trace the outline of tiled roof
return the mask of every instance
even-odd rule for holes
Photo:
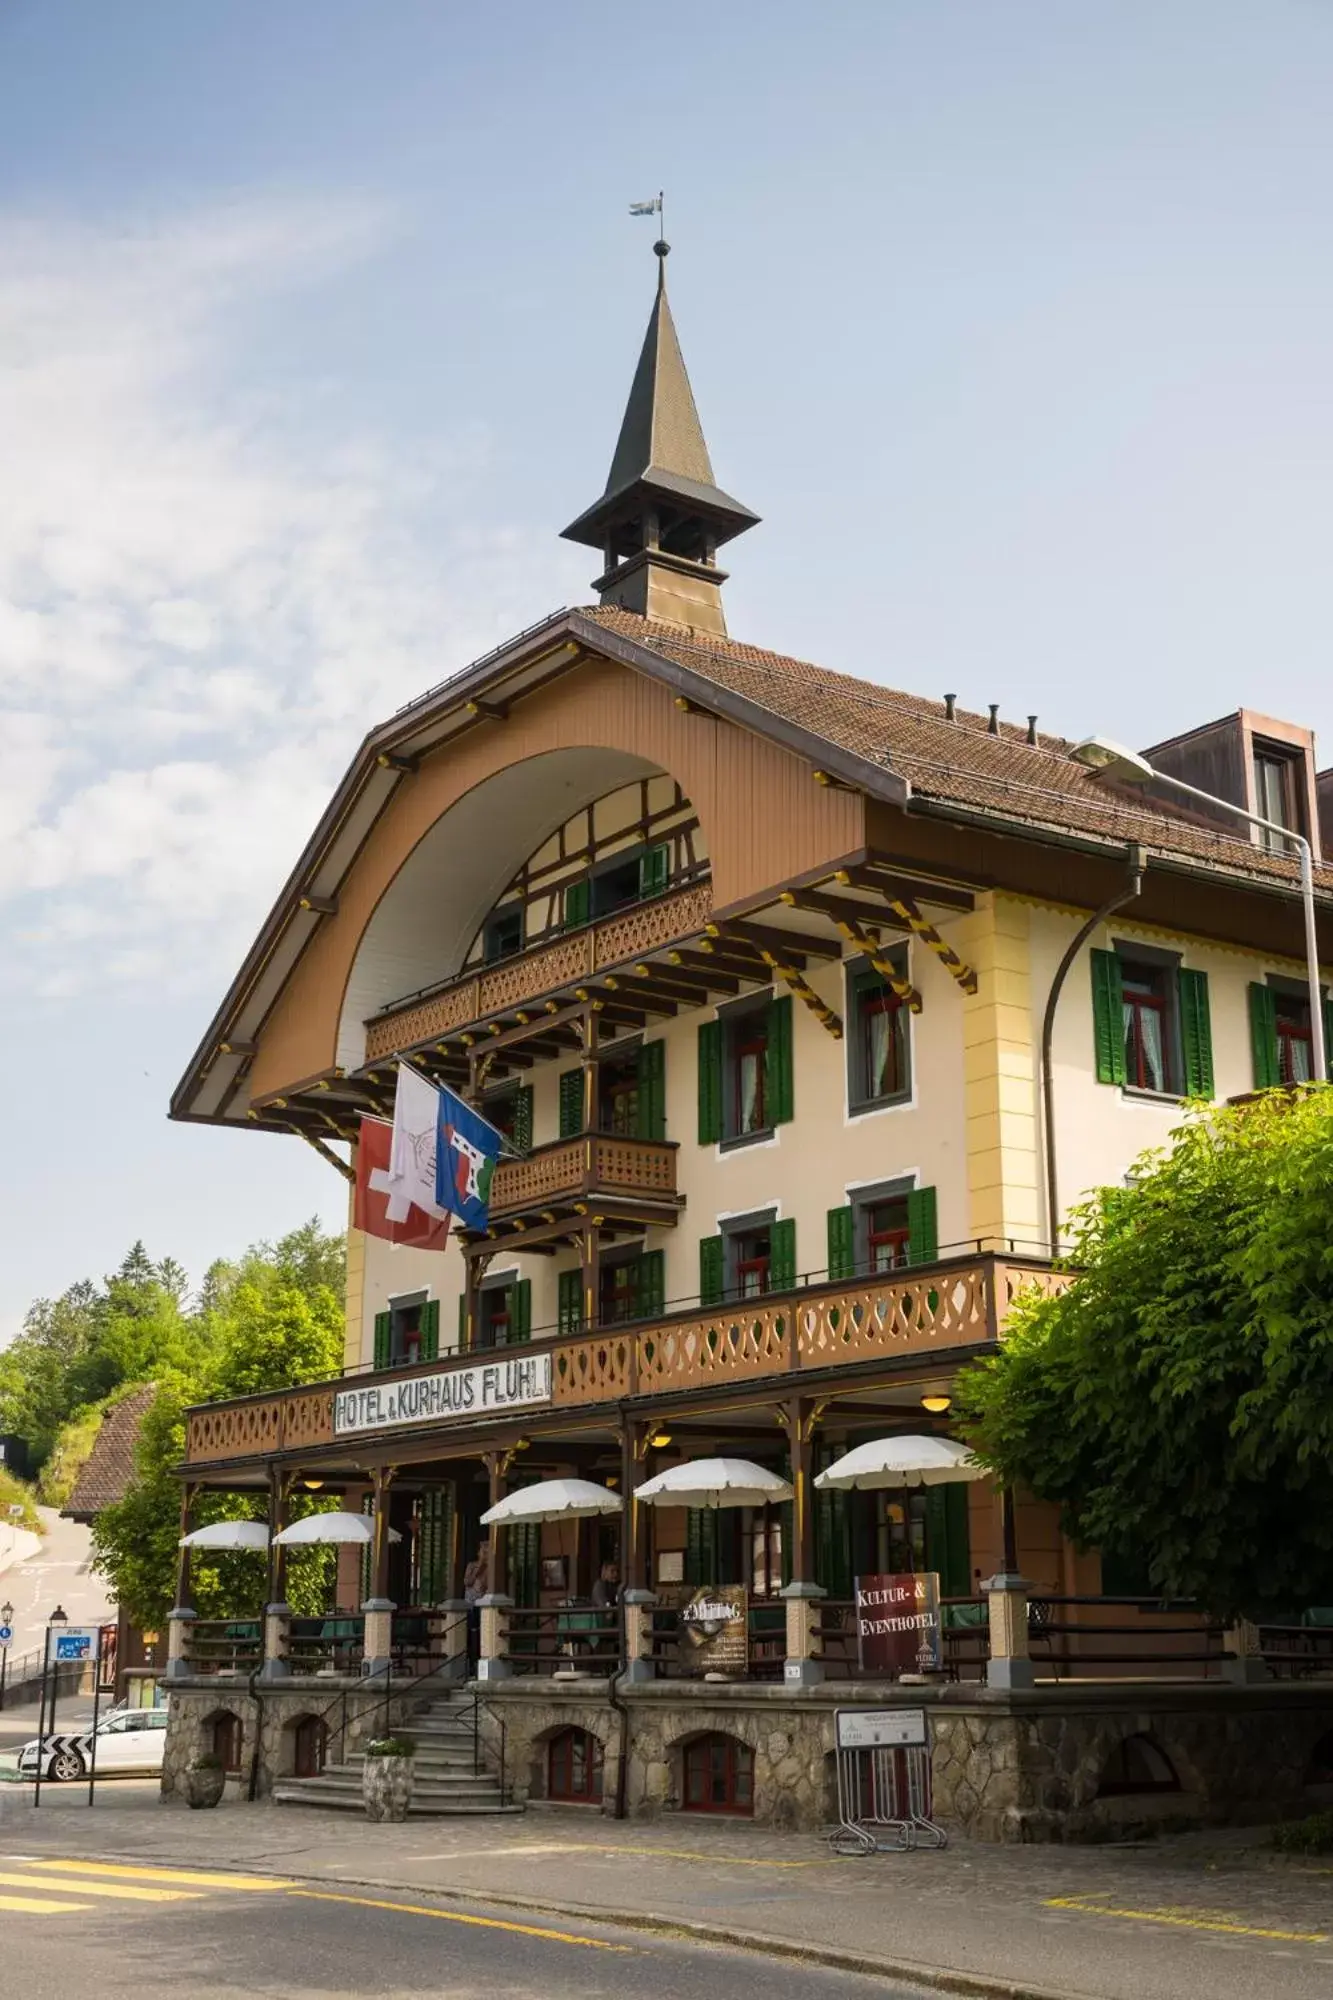
[[[1071,741],[1044,733],[1029,745],[1025,728],[1001,722],[995,735],[984,718],[959,709],[951,722],[941,702],[895,690],[740,642],[692,632],[612,606],[583,608],[580,616],[747,699],[839,748],[908,780],[915,794],[1042,829],[1139,844],[1155,852],[1211,861],[1216,866],[1288,882],[1297,880],[1297,862],[1258,847],[1241,833],[1228,834],[1194,813],[1092,777],[1071,757]],[[1326,866],[1316,875],[1333,890],[1333,870]]]
[[[157,1393],[153,1384],[134,1391],[107,1411],[89,1456],[79,1474],[63,1513],[74,1518],[89,1519],[125,1497],[133,1472],[134,1455],[143,1421]]]

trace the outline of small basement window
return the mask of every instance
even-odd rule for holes
[[[602,1743],[593,1735],[582,1728],[572,1727],[561,1731],[549,1741],[547,1763],[547,1795],[549,1799],[580,1803],[597,1803],[602,1800],[604,1756]]]
[[[1143,1734],[1132,1734],[1118,1743],[1107,1758],[1098,1784],[1098,1796],[1102,1797],[1159,1792],[1177,1792],[1181,1789],[1179,1779],[1167,1755],[1151,1737]]]
[[[752,1749],[737,1738],[721,1733],[713,1733],[693,1739],[684,1749],[683,1810],[724,1814],[752,1815],[753,1810],[753,1780],[754,1758]]]

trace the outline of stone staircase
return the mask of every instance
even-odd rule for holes
[[[438,1694],[399,1726],[417,1745],[410,1816],[521,1814],[523,1806],[504,1803],[499,1777],[483,1750],[481,1771],[474,1771],[473,1712],[470,1698],[448,1693]],[[273,1788],[274,1803],[362,1812],[362,1752],[356,1751],[343,1763],[330,1763],[318,1777],[282,1779]]]

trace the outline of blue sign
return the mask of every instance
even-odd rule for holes
[[[57,1662],[83,1661],[91,1657],[93,1640],[91,1633],[77,1632],[56,1635],[55,1658]]]
[[[10,1625],[4,1624],[0,1624],[0,1646],[5,1646],[10,1643],[13,1637],[13,1629]]]

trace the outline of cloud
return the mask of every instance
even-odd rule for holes
[[[254,930],[363,729],[534,614],[530,589],[550,580],[535,609],[562,597],[559,551],[512,528],[481,535],[466,522],[466,492],[486,445],[475,431],[432,449],[343,427],[339,397],[265,394],[252,353],[257,312],[340,277],[384,249],[399,227],[371,204],[254,201],[147,225],[102,229],[0,218],[0,436],[6,440],[0,503],[0,868],[0,977],[37,994],[219,983]]]

